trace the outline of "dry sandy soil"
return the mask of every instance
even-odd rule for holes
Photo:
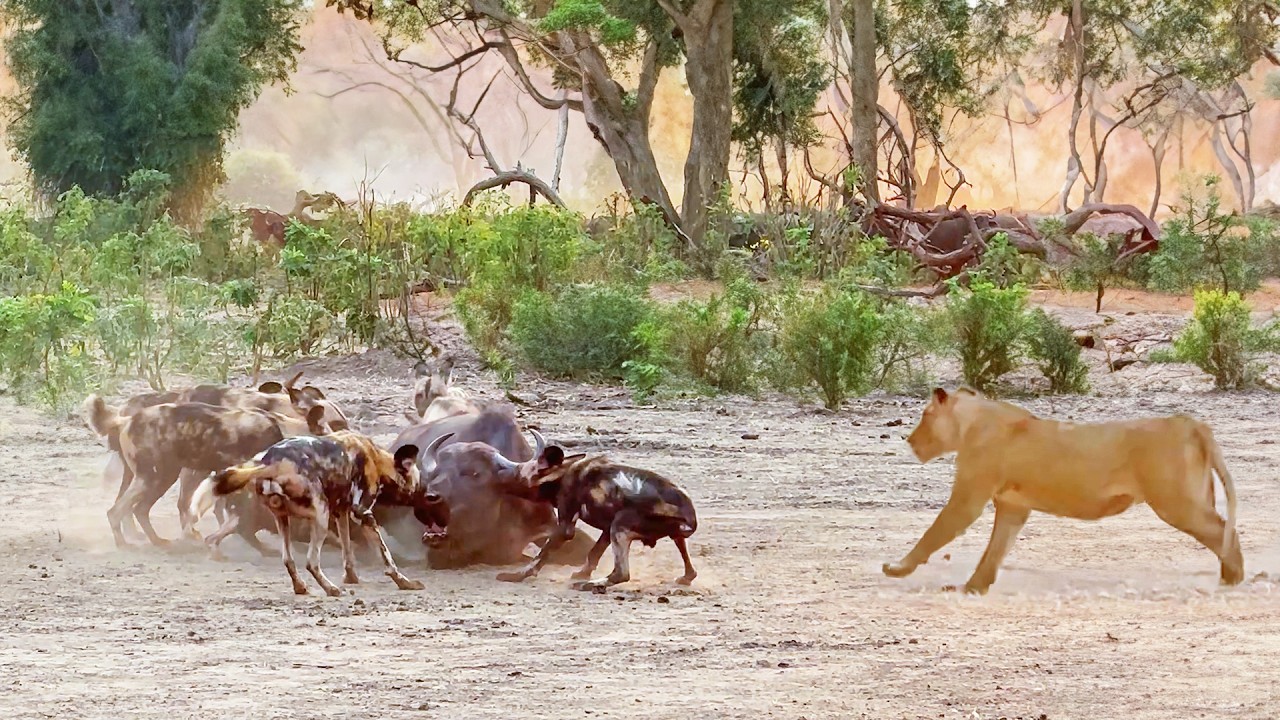
[[[521,413],[555,439],[659,470],[682,481],[697,503],[701,526],[690,543],[700,575],[690,590],[673,585],[681,564],[672,544],[635,548],[632,582],[600,596],[569,589],[570,568],[554,567],[521,586],[495,582],[495,568],[454,571],[405,568],[428,585],[423,592],[398,592],[375,566],[364,566],[364,582],[345,597],[293,596],[278,558],[263,559],[234,537],[224,544],[230,560],[216,563],[191,545],[115,550],[103,514],[116,489],[101,484],[106,454],[77,419],[52,420],[0,399],[0,718],[839,718],[1266,718],[1277,716],[1279,666],[1280,492],[1274,394],[1215,394],[1194,368],[1136,365],[1113,375],[1102,370],[1102,352],[1091,352],[1093,397],[1025,401],[1038,412],[1079,420],[1189,411],[1213,424],[1241,495],[1240,527],[1249,580],[1237,588],[1220,589],[1213,555],[1142,508],[1096,523],[1033,516],[989,596],[965,597],[939,591],[969,575],[990,533],[991,511],[942,555],[907,580],[889,580],[878,568],[906,552],[942,506],[949,490],[951,463],[916,464],[903,440],[922,405],[916,398],[881,396],[856,400],[834,415],[782,398],[675,400],[656,408],[633,408],[623,391],[541,381],[520,386],[536,403]],[[347,409],[360,427],[386,441],[403,423],[409,363],[377,354],[300,364]],[[1167,332],[1184,322],[1183,307],[1155,315],[1148,300],[1132,316],[1118,297],[1106,333]],[[1079,326],[1098,321],[1082,298],[1060,298],[1055,311]],[[153,510],[161,534],[178,535],[173,492]],[[492,381],[471,366],[459,381],[483,395],[496,393]],[[329,550],[324,563],[337,578],[341,559]]]

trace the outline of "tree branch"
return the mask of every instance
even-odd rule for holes
[[[465,195],[461,204],[464,208],[470,206],[478,194],[486,190],[499,187],[505,188],[514,183],[523,183],[553,204],[562,209],[566,207],[563,201],[553,188],[544,181],[527,171],[519,167],[513,171],[498,172],[492,177],[481,181],[472,186]]]

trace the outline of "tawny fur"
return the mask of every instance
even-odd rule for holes
[[[1235,487],[1210,427],[1186,415],[1081,424],[1042,419],[1013,404],[992,400],[965,388],[952,393],[937,389],[908,441],[919,461],[925,462],[956,452],[956,473],[950,500],[915,547],[898,563],[884,564],[884,573],[893,577],[907,576],[979,518],[988,500],[996,504],[995,528],[985,554],[964,590],[983,594],[994,581],[1000,564],[1032,510],[1064,517],[1092,520],[1117,515],[1133,505],[1146,503],[1168,524],[1192,536],[1219,556],[1222,582],[1233,585],[1243,579],[1243,560],[1235,528],[1237,507]],[[1228,504],[1225,522],[1214,508],[1213,474],[1222,482]]]

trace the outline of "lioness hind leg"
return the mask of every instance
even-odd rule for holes
[[[1215,553],[1220,560],[1221,570],[1220,577],[1223,584],[1234,585],[1244,580],[1243,558],[1238,539],[1234,533],[1228,542],[1224,542],[1225,522],[1210,505],[1206,506],[1197,504],[1193,506],[1184,506],[1176,508],[1152,507],[1158,516],[1173,527],[1191,536]]]
[[[885,563],[882,567],[882,572],[889,577],[899,578],[909,576],[920,564],[925,564],[932,555],[953,540],[970,526],[981,514],[987,502],[991,498],[989,494],[975,493],[962,489],[963,485],[958,478],[950,498],[933,523],[913,548],[900,563]]]
[[[1028,508],[1003,503],[997,500],[995,507],[995,517],[990,541],[973,574],[964,586],[965,592],[973,594],[985,594],[989,587],[995,580],[1001,563],[1015,542],[1018,534],[1027,521],[1030,512]]]

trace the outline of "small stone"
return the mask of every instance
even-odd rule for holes
[[[745,433],[741,435],[741,439],[748,440],[756,440],[761,436],[757,433]]]
[[[664,604],[669,604],[670,600],[667,596],[659,596],[656,600],[657,603]]]

